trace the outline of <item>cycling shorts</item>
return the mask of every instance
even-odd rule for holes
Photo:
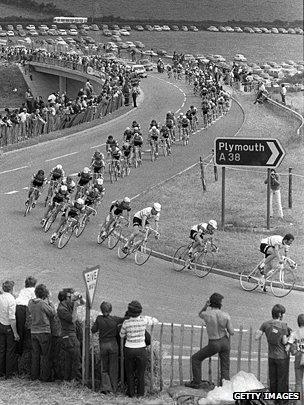
[[[158,140],[158,136],[156,135],[151,135],[151,140],[156,141]]]
[[[189,125],[187,124],[182,124],[182,128],[188,128]]]
[[[53,173],[51,179],[51,180],[55,181],[59,180],[62,176],[62,175],[57,173]]]
[[[99,167],[95,167],[97,166],[93,167],[93,173],[100,173],[102,171],[103,167],[104,166]]]
[[[143,143],[142,141],[138,141],[134,140],[133,142],[134,146],[138,146],[141,147]]]
[[[138,218],[139,217],[134,217],[133,220],[133,226],[142,226],[142,219]],[[150,223],[146,220],[145,224],[147,225]]]
[[[34,179],[32,185],[33,183],[33,187],[36,187],[41,188],[43,186],[43,182],[39,181],[38,181]]]
[[[87,185],[90,181],[90,179],[86,179],[80,178],[78,184],[79,186],[83,186]]]
[[[201,236],[198,231],[192,230],[190,232],[190,237],[189,235],[190,239],[195,240],[195,238],[197,235],[201,237]]]
[[[269,255],[270,256],[271,253],[269,252],[268,251],[269,248],[273,248],[274,247],[265,243],[261,243],[260,246],[260,252],[264,254],[266,259]]]

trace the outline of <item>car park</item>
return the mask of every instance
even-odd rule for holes
[[[87,42],[85,43],[91,44],[95,44],[95,41],[92,37],[88,36],[84,36],[83,39]]]
[[[122,29],[120,31],[120,35],[125,36],[130,36],[130,35],[129,31]]]
[[[145,67],[142,65],[134,65],[133,64],[132,69],[139,77],[143,78],[147,77],[147,75]]]
[[[105,36],[109,36],[107,37],[112,36],[112,34],[110,30],[106,29],[104,30],[103,31],[103,35]]]
[[[67,37],[65,40],[67,43],[72,45],[76,44],[76,41],[71,37]]]

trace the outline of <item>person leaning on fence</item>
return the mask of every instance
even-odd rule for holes
[[[16,312],[16,303],[14,295],[14,281],[5,281],[2,285],[2,291],[0,291],[0,377],[11,378],[17,371],[17,364],[16,345],[19,340],[19,336],[17,332],[15,312]]]
[[[147,357],[145,336],[146,326],[158,323],[157,319],[146,316],[141,316],[142,310],[141,304],[137,301],[133,301],[128,304],[127,313],[128,319],[125,319],[120,330],[120,338],[126,338],[125,343],[125,367],[126,379],[128,387],[128,396],[133,397],[137,394],[137,396],[144,396],[145,392],[145,371],[147,363]]]
[[[118,377],[118,368],[119,346],[117,341],[118,325],[124,321],[124,318],[119,317],[111,315],[112,309],[111,303],[103,301],[100,306],[100,309],[103,315],[98,315],[91,329],[92,333],[99,333],[99,341],[100,353],[103,371],[109,375],[113,393],[117,392]]]
[[[295,357],[294,367],[295,373],[295,392],[299,392],[301,396],[301,400],[296,403],[300,405],[304,405],[304,392],[303,388],[304,368],[304,314],[299,314],[297,319],[298,329],[292,332],[287,340],[287,344],[285,348],[288,354],[289,350]]]
[[[277,206],[279,218],[282,219],[284,218],[281,200],[280,179],[278,173],[276,173],[275,169],[271,169],[270,176],[270,217],[273,217],[273,200],[274,200]],[[266,184],[268,183],[268,178],[263,182]]]
[[[270,387],[270,391],[273,393],[281,393],[289,391],[289,353],[284,349],[291,330],[283,320],[283,316],[286,311],[284,305],[276,304],[272,309],[272,319],[263,323],[255,335],[256,340],[260,339],[265,332],[268,344],[268,367]],[[281,404],[288,404],[288,401],[282,401]]]
[[[185,384],[185,386],[196,389],[205,388],[208,382],[201,380],[202,375],[201,364],[203,360],[212,356],[218,353],[219,359],[220,359],[221,381],[230,379],[230,344],[229,335],[233,335],[234,331],[231,323],[231,319],[229,314],[221,310],[223,297],[220,293],[213,293],[202,309],[199,313],[199,317],[203,320],[206,326],[208,337],[208,345],[203,348],[194,354],[191,359],[192,365],[193,380]],[[206,310],[210,307],[209,311]]]

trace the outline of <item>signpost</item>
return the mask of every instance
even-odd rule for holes
[[[99,272],[100,270],[100,266],[94,266],[96,267],[87,268],[83,271],[83,275],[86,287],[86,308],[85,317],[84,340],[83,348],[84,354],[84,358],[83,371],[84,369],[83,376],[83,384],[89,380],[89,368],[90,358],[89,354],[90,344],[90,310],[93,304]]]
[[[285,152],[282,146],[278,140],[269,138],[261,138],[257,139],[249,138],[216,138],[214,146],[214,158],[215,164],[222,167],[222,229],[225,230],[225,166],[232,166],[255,167],[267,167],[268,171],[267,178],[268,178],[267,193],[267,229],[270,229],[270,168],[275,168],[279,166],[285,156]]]

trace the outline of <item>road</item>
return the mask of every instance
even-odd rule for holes
[[[261,322],[270,317],[271,306],[279,300],[269,295],[264,295],[260,292],[246,293],[240,289],[236,280],[210,274],[206,279],[200,280],[188,272],[177,274],[171,268],[169,263],[153,258],[145,265],[139,268],[130,257],[123,262],[118,259],[115,251],[110,251],[105,247],[96,245],[96,237],[99,227],[112,200],[127,195],[131,197],[137,195],[145,188],[156,184],[195,163],[199,156],[209,156],[215,136],[233,136],[242,125],[243,117],[240,106],[233,102],[229,113],[207,130],[192,137],[188,147],[174,146],[172,157],[160,158],[154,165],[146,158],[142,167],[133,171],[130,176],[112,185],[106,181],[107,194],[97,219],[92,220],[88,227],[80,238],[71,240],[68,246],[61,251],[49,243],[49,234],[44,233],[39,224],[44,209],[40,203],[29,217],[23,218],[24,204],[28,180],[33,172],[42,167],[47,172],[55,165],[61,162],[68,173],[76,173],[89,163],[96,145],[103,145],[108,135],[112,134],[119,138],[125,128],[136,118],[145,130],[152,118],[162,121],[167,110],[177,111],[198,102],[184,83],[179,83],[180,89],[174,84],[168,83],[165,77],[153,74],[143,81],[144,100],[140,107],[121,117],[97,127],[74,135],[6,154],[2,159],[0,165],[0,193],[1,225],[0,231],[1,257],[0,279],[14,279],[18,291],[21,287],[26,276],[32,274],[49,287],[56,303],[58,291],[63,287],[72,286],[79,290],[84,290],[82,272],[87,267],[101,264],[101,273],[94,308],[98,309],[99,303],[104,299],[112,302],[115,314],[124,313],[127,303],[133,299],[137,299],[143,303],[144,312],[152,314],[164,322],[199,324],[197,314],[207,297],[216,290],[225,296],[224,307],[231,314],[236,328],[242,323],[247,330],[251,324],[256,328]],[[286,318],[294,326],[301,293],[294,292],[280,301],[289,309]],[[135,200],[133,204],[134,209],[138,208]]]

